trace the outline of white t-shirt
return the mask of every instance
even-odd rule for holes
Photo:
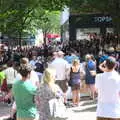
[[[32,64],[32,68],[33,66],[34,68],[37,61],[35,60],[31,60],[30,63],[31,66]]]
[[[17,75],[17,72],[13,67],[9,67],[3,71],[5,73],[7,81],[7,84],[13,84],[15,79]]]
[[[30,79],[29,79],[34,86],[38,86],[39,80],[37,73],[35,71],[31,71],[30,75]],[[22,78],[22,77],[18,72],[17,78],[16,76],[16,80],[21,80]]]
[[[61,58],[57,58],[51,63],[50,67],[51,66],[56,69],[56,80],[65,80],[67,77],[67,71],[69,70],[70,66],[68,63],[68,62]]]
[[[98,74],[96,77],[96,81],[95,85],[98,91],[98,100],[97,111],[97,115],[98,117],[113,118],[120,118],[120,75],[115,71],[111,71],[113,72],[105,72],[101,74]]]

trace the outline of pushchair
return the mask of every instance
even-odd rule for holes
[[[0,102],[2,102],[10,104],[11,103],[10,92],[9,88],[8,87],[6,78],[4,72],[1,71],[0,74]]]
[[[8,93],[9,91],[7,86],[7,82],[6,79],[4,79],[1,81],[0,88],[0,102],[6,102],[5,97]]]

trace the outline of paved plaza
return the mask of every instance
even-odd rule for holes
[[[85,99],[81,101],[79,107],[67,107],[67,111],[69,115],[69,116],[68,120],[96,120],[96,111],[95,113],[96,109],[96,101],[91,100],[87,99]],[[6,104],[0,103],[0,120],[4,120],[4,119],[9,117],[10,111],[10,107]]]

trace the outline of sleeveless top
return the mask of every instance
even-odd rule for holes
[[[80,67],[78,71],[79,72],[73,72],[72,68],[71,67],[70,76],[70,80],[72,80],[72,83],[73,85],[81,83],[80,82]]]

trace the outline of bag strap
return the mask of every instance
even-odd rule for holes
[[[14,68],[14,78],[16,77],[16,73],[15,72],[16,72]]]
[[[70,69],[70,73],[73,72],[72,67]]]
[[[70,77],[71,79],[71,74],[73,71],[72,70],[72,66],[70,69]]]
[[[90,71],[89,67],[88,66],[88,62],[86,65],[87,70]]]

